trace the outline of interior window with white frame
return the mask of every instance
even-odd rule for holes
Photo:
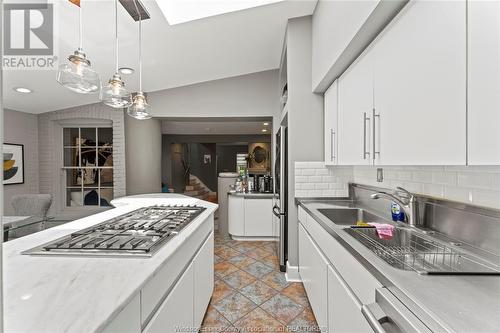
[[[66,207],[96,206],[103,207],[110,206],[110,202],[113,198],[113,127],[63,127],[63,163],[65,191],[65,195],[64,202]]]

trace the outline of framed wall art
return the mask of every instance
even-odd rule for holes
[[[20,184],[24,184],[24,145],[19,144],[3,143],[3,185]]]

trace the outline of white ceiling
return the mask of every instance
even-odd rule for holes
[[[143,22],[143,90],[149,92],[272,69],[278,68],[287,20],[293,17],[312,15],[317,0],[289,0],[170,26],[154,0],[142,0],[152,19]],[[5,70],[4,74],[3,89],[4,107],[31,113],[41,113],[69,107],[98,102],[98,95],[82,95],[74,93],[60,86],[55,80],[56,72],[45,70]],[[84,49],[94,68],[100,73],[102,81],[107,81],[114,72],[114,2],[110,0],[82,0],[84,23]],[[129,90],[134,91],[138,90],[137,25],[121,6],[119,6],[120,66],[134,67],[136,73],[125,78]],[[65,0],[55,0],[58,5],[58,41],[59,57],[62,61],[76,49],[78,40],[77,21],[77,8]],[[26,87],[34,90],[33,94],[20,94],[13,91],[13,87]]]
[[[190,118],[186,120],[162,120],[162,134],[183,135],[239,135],[272,134],[272,122],[269,120],[255,120],[227,119],[223,120],[219,119],[213,120],[208,119],[196,120]],[[262,132],[262,129],[267,129],[267,132]],[[262,125],[266,122],[269,125]]]

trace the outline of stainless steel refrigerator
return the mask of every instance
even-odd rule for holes
[[[280,219],[280,223],[279,244],[277,249],[277,253],[279,260],[280,270],[284,272],[286,271],[286,267],[288,243],[287,239],[288,233],[288,169],[287,158],[288,130],[286,126],[281,126],[276,135],[275,174],[275,192],[279,195],[273,207],[273,214]]]

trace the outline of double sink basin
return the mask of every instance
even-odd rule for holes
[[[487,274],[500,275],[500,267],[485,260],[472,246],[448,239],[443,235],[434,238],[435,232],[408,226],[404,223],[398,223],[392,231],[392,236],[387,236],[386,232],[380,234],[374,226],[357,226],[358,221],[368,223],[372,222],[379,223],[388,223],[388,221],[361,208],[324,208],[317,211],[336,225],[345,227],[342,230],[351,236],[388,264],[395,268],[405,270],[414,271],[420,274]]]

